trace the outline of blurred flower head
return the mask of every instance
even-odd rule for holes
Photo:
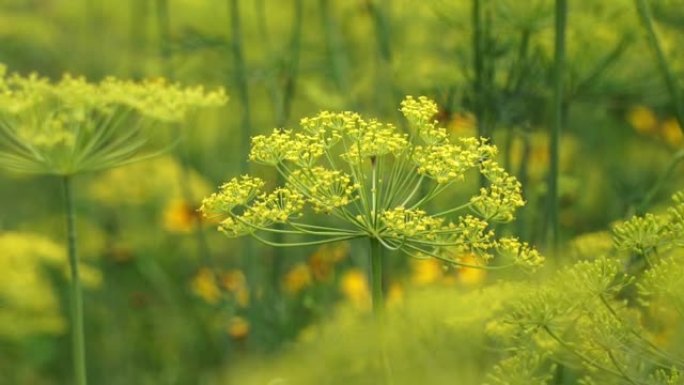
[[[2,253],[0,260],[0,327],[0,338],[16,339],[30,335],[47,334],[62,334],[65,330],[65,322],[57,295],[47,269],[54,269],[68,279],[68,265],[64,248],[45,237],[31,233],[15,232],[0,233],[0,249]],[[102,278],[99,271],[85,264],[80,265],[82,283],[89,288],[100,285]]]
[[[0,166],[21,173],[67,175],[116,167],[153,155],[161,149],[149,143],[154,135],[153,127],[157,124],[180,122],[191,112],[199,108],[223,105],[227,100],[222,90],[206,93],[201,87],[185,88],[159,79],[140,82],[124,81],[113,78],[107,78],[98,83],[87,82],[84,78],[65,75],[60,81],[52,82],[35,74],[24,76],[16,74],[8,75],[3,66],[0,71]]]

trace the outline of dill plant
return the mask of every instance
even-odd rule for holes
[[[604,241],[594,242],[596,253],[593,259],[582,260],[557,272],[547,281],[539,285],[519,289],[520,295],[508,303],[488,326],[490,334],[506,348],[506,355],[490,374],[491,384],[527,383],[523,378],[539,378],[538,384],[550,384],[559,365],[573,377],[581,378],[580,384],[609,384],[672,385],[681,384],[684,367],[684,353],[679,342],[683,336],[682,319],[684,315],[684,263],[680,254],[684,239],[684,190],[673,195],[674,204],[663,213],[635,216],[613,227],[613,249],[606,252]]]
[[[432,118],[437,112],[437,104],[425,97],[414,98],[409,96],[401,104],[400,110],[408,122],[410,133],[402,133],[392,124],[365,118],[354,112],[322,112],[315,116],[301,119],[299,130],[275,129],[270,135],[259,135],[252,138],[249,158],[252,162],[275,168],[285,183],[266,193],[264,180],[247,175],[234,178],[221,186],[219,191],[204,199],[201,210],[205,216],[220,220],[219,230],[229,237],[251,236],[267,245],[278,247],[306,246],[363,238],[369,241],[373,306],[375,313],[380,313],[383,299],[381,255],[388,250],[419,258],[436,258],[449,264],[481,268],[496,268],[515,264],[534,267],[542,263],[543,257],[528,244],[512,237],[497,238],[490,224],[511,221],[517,208],[524,206],[520,183],[495,162],[496,148],[483,138],[453,138]],[[480,173],[489,182],[470,199],[442,210],[431,210],[431,201],[458,188],[470,172]],[[314,221],[315,216],[337,220],[339,225],[323,226]],[[487,265],[496,254],[509,257],[505,263]],[[476,263],[464,262],[463,255],[476,256]],[[273,241],[267,234],[280,234],[281,243]],[[294,236],[307,236],[309,240],[295,240]]]
[[[91,83],[80,77],[65,75],[61,80],[54,82],[34,74],[26,76],[7,73],[7,68],[0,63],[0,166],[14,172],[57,176],[62,180],[67,233],[67,243],[71,280],[71,310],[73,358],[76,384],[85,385],[87,381],[82,291],[79,274],[73,187],[73,177],[84,172],[108,169],[151,157],[163,152],[164,148],[154,148],[151,142],[155,134],[154,128],[159,125],[181,123],[189,113],[199,108],[222,105],[227,101],[223,90],[208,92],[201,88],[185,88],[161,79],[140,82],[126,81],[108,77],[98,83]]]

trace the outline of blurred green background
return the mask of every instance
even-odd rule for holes
[[[246,162],[249,136],[268,132],[275,127],[294,127],[300,118],[325,110],[349,110],[397,122],[399,103],[405,95],[427,95],[440,103],[439,121],[455,136],[490,135],[499,148],[502,164],[523,183],[527,205],[506,229],[546,251],[548,223],[547,186],[552,87],[554,10],[552,1],[481,0],[287,0],[1,0],[0,5],[0,60],[11,72],[36,73],[55,79],[68,72],[96,81],[110,75],[134,79],[165,77],[183,84],[225,87],[230,98],[228,106],[199,113],[181,128],[182,141],[171,152],[153,160],[79,178],[75,189],[86,292],[85,300],[89,375],[93,384],[280,384],[275,373],[266,379],[234,379],[235,373],[260,373],[266,364],[298,342],[319,338],[330,346],[344,345],[324,326],[334,318],[342,325],[349,312],[366,312],[369,304],[365,248],[355,243],[277,251],[244,239],[227,239],[199,219],[196,211],[202,198],[230,177],[247,172],[275,179],[264,169]],[[562,253],[549,259],[549,266],[566,264],[603,246],[610,247],[610,237],[603,233],[613,222],[657,206],[683,185],[682,169],[677,167],[684,140],[674,105],[631,0],[581,0],[569,5],[559,182]],[[48,177],[28,177],[2,172],[0,176],[0,384],[71,384],[66,263],[59,180]],[[444,317],[471,317],[467,327],[450,329],[441,334],[400,323],[387,330],[416,335],[394,343],[418,354],[422,337],[442,339],[433,349],[454,354],[436,359],[433,374],[456,365],[464,383],[477,383],[494,360],[486,354],[468,355],[474,345],[479,352],[487,312],[457,312],[505,300],[505,290],[461,304],[459,299],[502,279],[527,280],[529,275],[519,272],[487,273],[473,269],[445,270],[437,262],[392,260],[387,301],[403,305],[430,326]],[[678,80],[684,76],[684,3],[680,0],[660,0],[650,4],[668,65]],[[300,363],[296,357],[290,365],[317,366],[325,356],[334,367],[337,357],[312,350]],[[474,35],[473,2],[482,5],[480,45]],[[463,184],[464,195],[477,190],[477,180]],[[342,383],[364,383],[358,379],[336,379]],[[590,238],[591,250],[581,249]]]

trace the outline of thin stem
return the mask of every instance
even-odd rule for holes
[[[424,179],[424,175],[421,175],[419,179],[414,188],[404,201],[402,203],[400,206],[404,207],[415,195],[421,186]]]
[[[75,385],[87,385],[85,345],[84,323],[82,290],[80,281],[77,251],[77,235],[75,225],[75,214],[73,202],[72,181],[72,177],[67,175],[63,177],[64,204],[67,230],[67,247],[69,262],[71,282],[70,284],[71,306],[72,338],[72,358],[74,367]]]
[[[550,233],[550,245],[553,252],[557,251],[559,239],[559,217],[558,213],[559,209],[558,184],[559,164],[559,145],[562,128],[563,118],[563,75],[565,64],[565,35],[567,19],[567,0],[556,0],[555,21],[555,53],[553,79],[553,119],[550,138],[550,169],[548,183],[548,219],[550,223],[549,229]]]
[[[632,383],[635,382],[630,378],[625,376],[621,373],[617,371],[610,368],[604,366],[587,356],[577,350],[575,350],[573,346],[562,339],[551,330],[548,326],[544,325],[542,328],[548,335],[571,353],[587,364],[597,369],[602,370],[606,372],[619,378],[622,378]]]
[[[279,243],[275,243],[267,240],[259,236],[254,233],[249,234],[260,242],[266,245],[274,247],[297,247],[306,246],[319,245],[341,241],[345,241],[354,239],[359,238],[364,236],[363,234],[346,236],[343,236],[316,241],[305,242]]]
[[[371,175],[372,173],[371,182],[371,205],[372,225],[374,229],[376,229],[377,223],[377,216],[378,218],[377,209],[377,199],[378,195],[377,186],[377,171],[379,159],[376,157],[371,157]]]
[[[459,206],[440,212],[432,215],[435,217],[437,217],[449,214],[458,211],[468,208],[468,207],[472,206],[472,202],[468,202]]]
[[[381,100],[386,99],[388,95],[390,100],[394,102],[399,100],[401,96],[397,86],[394,81],[391,67],[393,56],[391,44],[391,34],[389,1],[382,2],[368,1],[367,6],[374,28],[378,51],[379,63],[377,70],[376,96]],[[385,94],[388,90],[389,95]]]
[[[169,78],[173,78],[173,67],[171,63],[172,52],[171,54],[170,21],[168,0],[157,0],[156,5],[158,29],[160,43],[159,50],[160,58],[162,62],[162,67],[166,76]]]
[[[672,175],[676,168],[679,164],[684,158],[684,149],[676,153],[671,160],[665,172],[661,174],[657,181],[653,184],[652,188],[648,191],[641,204],[637,207],[636,212],[637,215],[642,215],[649,206],[652,201],[658,193],[665,185],[665,184],[671,180]]]
[[[371,275],[372,297],[372,302],[373,312],[376,318],[380,317],[383,311],[384,306],[382,274],[382,246],[377,238],[370,238],[370,255]]]
[[[319,0],[320,6],[320,15],[322,23],[325,44],[329,67],[331,72],[331,77],[335,84],[338,91],[342,94],[353,100],[350,91],[350,85],[347,74],[347,66],[343,44],[339,32],[339,27],[330,10],[330,0]]]
[[[483,20],[483,0],[472,0],[472,7],[471,20],[473,32],[473,38],[472,42],[474,75],[473,86],[473,110],[476,120],[478,137],[489,137],[490,133],[485,120],[485,112],[486,110],[484,101],[485,97],[485,24]],[[486,179],[484,175],[480,175],[480,187],[484,187],[486,183]]]
[[[674,75],[667,61],[659,39],[656,33],[650,8],[646,0],[635,0],[639,18],[646,31],[648,42],[651,48],[654,52],[656,56],[658,66],[669,93],[671,100],[674,105],[677,120],[679,124],[680,128],[684,133],[684,106],[678,85],[677,79]]]
[[[251,123],[251,109],[247,79],[247,72],[243,49],[243,40],[239,4],[238,0],[229,0],[230,21],[231,33],[231,50],[234,68],[233,69],[234,80],[238,97],[242,106],[242,122],[241,126],[243,130],[241,140],[241,146],[242,150],[248,152],[250,147],[250,135],[252,131]],[[241,158],[243,162],[241,167],[243,172],[247,172],[248,166],[247,161],[248,155],[246,152]]]

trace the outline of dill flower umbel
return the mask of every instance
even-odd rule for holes
[[[454,250],[471,253],[478,257],[478,268],[497,254],[509,257],[510,263],[535,267],[544,260],[536,250],[514,238],[497,239],[489,226],[491,222],[508,222],[514,219],[515,211],[524,204],[520,183],[495,162],[496,148],[483,138],[461,138],[453,140],[433,117],[437,111],[436,103],[425,97],[414,98],[409,96],[401,104],[401,111],[409,122],[410,132],[405,134],[391,124],[364,118],[353,112],[323,112],[300,121],[301,129],[277,129],[270,134],[253,136],[250,158],[253,162],[275,167],[286,183],[269,193],[263,192],[264,181],[250,176],[234,178],[204,200],[201,210],[204,215],[221,219],[220,230],[230,237],[250,235],[267,244],[277,246],[310,245],[365,237],[376,241],[385,249],[401,251],[412,256],[431,256],[451,264],[462,265]],[[431,212],[428,204],[438,196],[458,188],[460,182],[479,171],[488,182],[471,200],[439,212]],[[278,233],[307,235],[318,239],[285,244],[275,243],[263,234]],[[337,227],[320,226],[305,219],[314,214],[337,219],[344,225]],[[285,227],[270,228],[277,222]]]
[[[223,90],[208,92],[201,87],[187,88],[159,79],[136,82],[107,78],[98,83],[91,83],[82,77],[67,75],[57,82],[52,82],[35,74],[24,76],[8,74],[5,67],[0,64],[0,166],[19,172],[38,174],[71,175],[87,171],[106,169],[130,162],[145,156],[145,149],[151,137],[150,128],[158,124],[180,122],[198,108],[223,105],[227,100]]]

